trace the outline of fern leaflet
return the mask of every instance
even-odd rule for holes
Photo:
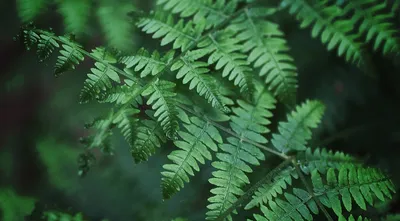
[[[264,20],[259,17],[258,10],[254,9],[250,10],[245,8],[245,13],[234,20],[229,28],[239,34],[235,37],[243,43],[242,49],[244,53],[250,53],[247,60],[256,68],[260,68],[259,74],[261,77],[265,77],[265,82],[269,87],[270,90],[282,101],[289,104],[293,104],[295,100],[295,96],[297,85],[297,69],[293,63],[293,59],[286,53],[289,49],[286,42],[283,37],[283,33],[279,30],[278,25]],[[272,10],[263,9],[267,12]]]
[[[152,85],[142,92],[142,96],[149,96],[147,103],[148,105],[152,105],[152,109],[155,110],[154,116],[160,124],[168,138],[176,138],[176,133],[179,128],[178,121],[178,112],[176,106],[177,101],[175,99],[176,93],[172,91],[175,87],[175,83],[167,81],[162,80],[158,80],[150,84]]]
[[[280,122],[278,128],[280,134],[273,134],[272,143],[278,150],[285,153],[291,150],[306,150],[306,141],[310,139],[312,134],[310,128],[316,128],[321,120],[323,112],[325,108],[323,104],[317,101],[307,101],[300,106],[296,107],[296,110],[287,116],[288,122]]]
[[[211,203],[206,207],[210,210],[207,213],[207,219],[214,219],[218,217],[228,209],[240,196],[244,194],[243,190],[244,184],[249,184],[249,180],[246,174],[253,172],[249,165],[259,165],[259,161],[264,159],[264,155],[259,148],[248,143],[243,142],[243,137],[257,143],[266,143],[267,141],[261,134],[269,131],[266,126],[270,124],[268,118],[272,116],[269,110],[274,108],[275,99],[268,93],[263,90],[256,94],[254,105],[238,99],[239,108],[233,108],[234,115],[231,118],[231,128],[241,137],[227,137],[228,143],[219,146],[223,152],[217,153],[217,157],[219,161],[215,161],[211,164],[218,170],[213,173],[213,178],[208,179],[210,183],[217,186],[210,191],[214,195],[207,200]],[[231,220],[231,216],[226,217]]]
[[[181,150],[176,150],[170,153],[168,157],[175,164],[167,164],[162,167],[167,171],[162,172],[163,177],[162,180],[162,189],[164,198],[169,198],[183,187],[185,182],[189,182],[189,175],[194,176],[194,171],[199,171],[199,167],[198,163],[204,164],[206,160],[211,160],[211,154],[209,150],[217,151],[217,144],[222,144],[222,138],[216,128],[209,123],[203,121],[196,117],[191,117],[189,122],[184,124],[186,131],[180,131],[178,132],[180,139],[173,143]]]

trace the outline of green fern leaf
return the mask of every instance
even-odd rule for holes
[[[36,47],[40,39],[40,38],[39,34],[35,32],[35,31],[30,28],[32,27],[22,28],[21,38],[22,36],[22,41],[24,45],[27,50],[31,50],[32,47]]]
[[[31,21],[37,17],[40,13],[44,11],[45,7],[47,6],[48,0],[17,0],[17,7],[19,16],[22,20],[23,22],[27,22]]]
[[[58,6],[58,10],[62,16],[64,20],[65,29],[67,33],[81,34],[85,31],[86,27],[90,14],[91,2],[88,0],[71,0],[65,1],[61,0],[57,0]]]
[[[317,101],[307,101],[301,105],[296,107],[296,110],[287,116],[287,122],[280,122],[278,128],[280,134],[273,134],[272,143],[275,147],[275,148],[284,153],[288,152],[290,150],[306,150],[306,143],[311,137],[312,133],[310,129],[317,127],[321,120],[325,108],[323,104]]]
[[[300,27],[304,28],[308,27],[314,23],[312,30],[312,37],[316,37],[320,35],[322,43],[327,44],[327,49],[331,50],[337,47],[338,49],[338,56],[343,56],[348,62],[352,62],[358,65],[362,62],[362,44],[357,39],[361,36],[351,33],[355,24],[352,20],[338,19],[339,17],[343,15],[343,11],[336,5],[330,5],[328,0],[315,1],[315,3],[311,4],[305,0],[283,0],[282,4],[288,5],[290,14],[295,14],[297,19],[301,21]]]
[[[179,13],[181,17],[185,18],[193,16],[193,22],[196,23],[203,22],[203,18],[206,18],[207,28],[214,27],[228,19],[230,15],[236,10],[237,2],[233,0],[230,1],[222,0],[213,1],[211,0],[159,0],[157,2],[158,5],[164,5],[163,10],[171,10],[172,13]]]
[[[176,133],[179,128],[178,121],[178,112],[176,107],[177,101],[175,100],[176,94],[173,90],[176,84],[168,81],[161,80],[157,80],[150,85],[142,94],[144,96],[149,96],[147,103],[148,105],[152,105],[152,109],[155,111],[154,116],[160,124],[168,138],[176,138]]]
[[[210,210],[207,213],[207,219],[214,219],[218,217],[228,209],[240,196],[244,194],[243,188],[245,184],[249,184],[249,180],[246,174],[253,172],[249,165],[259,165],[259,161],[264,159],[264,155],[259,148],[243,141],[244,137],[245,138],[257,143],[267,143],[267,140],[261,135],[270,131],[266,126],[270,124],[269,118],[273,115],[270,110],[274,108],[275,99],[265,91],[263,90],[255,94],[254,105],[248,103],[242,100],[238,100],[239,107],[233,109],[234,114],[231,118],[231,129],[241,137],[227,137],[228,143],[219,146],[223,152],[217,153],[217,157],[219,161],[215,161],[211,164],[218,170],[212,173],[214,177],[209,179],[210,183],[217,186],[210,191],[215,195],[207,200],[211,203],[206,207]],[[227,219],[231,220],[230,214]]]
[[[199,172],[199,167],[198,163],[204,164],[206,160],[211,160],[211,154],[209,150],[217,151],[217,144],[222,144],[222,138],[216,128],[209,123],[203,121],[196,117],[191,117],[189,122],[184,124],[186,131],[177,132],[181,138],[173,143],[181,150],[175,150],[168,155],[168,159],[172,160],[174,164],[167,164],[162,167],[166,170],[162,174],[163,176],[161,185],[164,199],[170,198],[175,193],[184,187],[184,183],[189,181],[189,175],[194,177],[194,170]]]
[[[59,47],[59,43],[54,39],[54,34],[50,32],[43,31],[39,34],[40,38],[38,41],[37,49],[37,53],[38,57],[41,62],[48,58],[52,53],[55,49]]]
[[[140,124],[136,130],[134,145],[131,149],[131,153],[136,163],[141,163],[139,162],[147,161],[150,156],[154,154],[156,150],[160,148],[161,144],[166,142],[166,138],[164,133],[156,122],[152,120],[140,120]]]
[[[148,51],[142,48],[133,56],[126,56],[121,58],[120,62],[125,65],[127,69],[132,68],[136,72],[140,72],[140,77],[142,78],[151,75],[153,76],[158,74],[163,71],[166,67],[172,60],[174,56],[174,51],[168,52],[165,56],[161,57],[159,53],[155,51],[150,55]]]
[[[136,100],[137,104],[142,104],[142,100],[140,96],[136,96],[137,93],[140,92],[140,89],[135,82],[127,79],[125,79],[124,82],[126,84],[119,86],[115,86],[111,88],[104,91],[102,91],[94,97],[89,97],[89,99],[93,99],[96,98],[99,103],[114,103],[118,105],[122,105],[132,101],[134,99]],[[85,100],[85,103],[90,101],[92,100]]]
[[[297,90],[297,69],[293,63],[293,58],[287,54],[289,48],[283,36],[283,32],[279,30],[278,25],[265,20],[259,17],[258,9],[251,10],[246,9],[244,14],[238,18],[234,20],[229,28],[239,34],[235,37],[243,43],[242,50],[246,53],[250,53],[247,60],[251,63],[253,63],[254,68],[260,68],[259,74],[261,77],[265,77],[265,83],[269,86],[269,90],[273,92],[283,103],[294,104]],[[265,9],[266,13],[271,10]]]
[[[189,46],[195,43],[200,36],[204,29],[205,21],[200,22],[195,26],[191,20],[185,24],[183,20],[179,20],[176,24],[172,15],[161,12],[156,12],[152,18],[143,18],[138,22],[138,26],[141,27],[144,32],[148,34],[152,34],[153,39],[162,38],[161,42],[161,46],[173,43],[173,49],[180,49],[184,51],[189,48]]]
[[[251,74],[252,70],[246,60],[246,55],[239,52],[240,46],[237,39],[233,37],[234,33],[232,32],[219,32],[213,35],[209,34],[207,38],[198,44],[199,49],[190,52],[190,54],[197,54],[196,58],[202,57],[206,55],[208,56],[208,64],[216,64],[216,70],[223,69],[222,74],[223,77],[228,77],[229,80],[234,81],[234,85],[239,86],[241,90],[241,92],[251,94],[253,89],[253,83]]]
[[[388,177],[379,170],[374,168],[366,168],[351,166],[343,166],[339,169],[339,173],[337,176],[336,173],[337,169],[331,168],[328,171],[326,177],[326,184],[323,184],[323,180],[317,170],[312,171],[312,178],[315,194],[326,207],[332,208],[338,217],[342,216],[342,211],[341,201],[349,213],[352,209],[352,201],[354,200],[361,209],[366,210],[366,202],[372,206],[373,206],[373,197],[376,197],[382,201],[385,201],[385,196],[390,199],[395,191],[394,186]],[[338,198],[340,194],[341,199]]]
[[[310,174],[312,170],[318,171],[323,174],[326,174],[328,169],[331,168],[339,169],[344,166],[356,165],[360,165],[355,158],[349,155],[345,154],[341,152],[336,152],[328,151],[325,149],[320,149],[318,148],[313,151],[308,147],[307,150],[303,152],[298,153],[296,157],[297,160],[301,169],[305,174]],[[279,195],[283,193],[283,190],[287,189],[288,186],[292,185],[292,177],[296,179],[299,177],[294,167],[290,166],[282,170],[274,176],[272,180],[266,180],[266,183],[261,185],[254,194],[251,201],[246,205],[245,209],[250,209],[258,205],[268,205],[268,202],[275,199]]]
[[[62,48],[60,51],[61,56],[58,56],[54,72],[56,77],[57,77],[64,72],[69,71],[67,70],[75,69],[75,65],[77,65],[84,60],[84,56],[81,52],[81,46],[75,43],[64,37],[60,37],[61,40],[68,42],[68,44],[62,44]]]
[[[353,165],[360,165],[357,159],[349,155],[342,152],[334,152],[331,150],[317,148],[313,151],[311,148],[307,148],[306,151],[299,153],[297,159],[301,162],[300,166],[302,170],[305,174],[309,174],[316,169],[322,174],[326,174],[328,168],[336,168],[338,169],[343,166],[348,165],[346,166]]]
[[[267,205],[269,201],[274,200],[274,198],[283,193],[283,191],[287,189],[287,187],[292,185],[292,178],[298,179],[298,176],[296,172],[294,167],[289,167],[287,168],[282,170],[277,174],[274,176],[272,180],[268,180],[268,182],[264,184],[260,187],[257,190],[254,194],[251,201],[245,206],[246,210],[250,209],[258,205]]]
[[[91,73],[88,74],[88,79],[84,82],[84,86],[81,92],[80,97],[80,102],[85,103],[96,98],[100,92],[112,88],[112,81],[117,82],[115,83],[120,83],[120,78],[114,69],[109,65],[105,63],[96,62],[95,67],[91,68]]]
[[[127,107],[129,108],[124,108],[120,110],[116,113],[112,122],[114,124],[121,130],[121,132],[125,139],[131,147],[134,147],[134,145],[135,129],[137,124],[138,119],[134,116],[141,112],[140,111],[134,108],[133,108]]]
[[[183,78],[182,80],[184,84],[190,83],[189,88],[191,90],[195,88],[197,93],[201,96],[204,96],[211,105],[224,111],[227,112],[228,110],[222,102],[221,96],[218,92],[216,82],[212,76],[206,73],[209,73],[208,64],[204,62],[198,61],[193,61],[189,58],[183,57],[176,61],[171,67],[171,71],[179,70],[175,78],[179,79]]]
[[[355,0],[353,1],[348,1],[344,11],[354,11],[355,15],[352,16],[353,23],[356,23],[361,20],[361,24],[359,28],[360,33],[366,34],[366,39],[368,43],[374,39],[374,50],[378,50],[381,45],[383,50],[382,50],[384,54],[395,53],[395,54],[399,53],[400,49],[400,40],[398,37],[398,33],[399,33],[394,24],[389,21],[394,18],[394,13],[386,13],[382,12],[387,6],[387,2],[381,2],[374,0],[361,1],[359,0]]]

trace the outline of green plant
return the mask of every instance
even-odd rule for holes
[[[258,207],[261,212],[254,212],[254,220],[311,220],[320,212],[330,221],[335,216],[342,220],[369,220],[352,214],[355,207],[365,210],[374,206],[377,200],[386,201],[392,197],[396,190],[389,176],[379,169],[370,167],[354,157],[322,148],[310,147],[308,142],[312,137],[312,130],[319,126],[325,107],[318,100],[307,100],[301,103],[296,102],[297,72],[283,33],[278,24],[271,21],[277,11],[286,8],[301,22],[300,27],[312,27],[312,37],[321,36],[322,43],[327,44],[328,50],[337,49],[337,53],[347,61],[362,66],[367,63],[368,51],[364,45],[372,40],[374,51],[381,47],[383,55],[396,55],[399,51],[399,41],[390,19],[394,14],[385,11],[385,4],[370,0],[346,1],[342,6],[328,1],[284,0],[279,7],[268,7],[256,1],[194,0],[158,0],[159,8],[147,15],[138,15],[137,27],[161,42],[161,46],[170,45],[170,50],[165,53],[143,49],[132,55],[99,47],[89,53],[69,36],[58,36],[51,32],[27,26],[22,29],[21,38],[28,48],[36,47],[40,60],[46,59],[56,49],[60,50],[55,69],[56,76],[72,69],[87,57],[96,61],[84,84],[80,98],[82,103],[94,101],[113,104],[113,108],[108,115],[97,118],[87,126],[96,130],[95,134],[81,140],[89,148],[99,148],[106,153],[113,153],[110,138],[114,128],[119,128],[131,148],[132,155],[136,162],[146,161],[160,147],[170,140],[177,148],[167,156],[171,162],[163,166],[161,186],[164,198],[168,199],[185,186],[205,162],[211,160],[215,169],[209,181],[213,186],[206,216],[210,220],[232,220],[239,208],[250,209]],[[279,157],[284,161],[259,181],[251,181],[249,177],[255,167],[274,157]],[[286,120],[279,122],[276,132],[269,136],[272,116],[278,102],[286,105],[289,110]],[[91,156],[81,155],[81,174],[86,173],[92,163]]]

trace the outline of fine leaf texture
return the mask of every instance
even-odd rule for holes
[[[233,13],[236,7],[237,3],[235,0],[219,0],[215,1],[211,0],[158,0],[156,4],[163,5],[163,10],[169,10],[173,13],[178,13],[181,17],[185,18],[193,16],[193,22],[197,24],[202,21],[204,17],[206,20],[207,28],[218,25],[228,19],[231,13]]]
[[[81,46],[75,43],[64,37],[59,38],[65,42],[68,42],[68,44],[62,44],[62,49],[60,50],[60,54],[57,59],[54,72],[56,77],[57,77],[64,72],[68,71],[76,68],[74,67],[84,60],[84,56],[81,52],[82,48]]]
[[[277,24],[264,20],[264,18],[259,16],[259,10],[252,10],[246,9],[244,14],[233,21],[231,26],[229,28],[239,34],[235,37],[243,43],[242,49],[244,53],[249,53],[247,60],[253,64],[254,68],[259,68],[259,76],[263,77],[270,90],[283,102],[291,105],[295,103],[295,100],[297,88],[297,69],[293,62],[293,58],[286,53],[289,51],[283,32],[279,30],[279,28]],[[264,9],[266,13],[274,10],[268,9]]]
[[[196,91],[200,96],[204,96],[205,98],[213,107],[218,108],[226,112],[228,111],[225,105],[222,101],[222,97],[217,90],[217,86],[216,81],[209,73],[210,70],[207,68],[208,64],[204,62],[200,61],[194,61],[193,62],[191,58],[183,57],[176,61],[171,67],[171,71],[178,71],[176,75],[177,80],[182,78],[183,84],[189,83],[189,89],[191,90],[196,89]]]
[[[362,59],[362,43],[359,41],[360,35],[351,33],[356,23],[350,19],[338,18],[343,15],[343,10],[336,5],[332,4],[329,4],[328,0],[313,1],[313,4],[306,0],[283,0],[282,5],[286,5],[289,6],[289,13],[295,15],[300,22],[300,27],[304,28],[312,26],[312,37],[320,36],[322,43],[326,44],[329,51],[337,47],[337,55],[345,58],[347,62],[351,62],[358,65],[363,62]]]
[[[213,178],[209,178],[209,182],[215,186],[210,192],[214,195],[207,200],[211,203],[206,207],[210,210],[207,213],[207,219],[212,220],[223,214],[238,198],[244,194],[243,187],[250,182],[246,174],[252,172],[250,165],[259,165],[259,161],[265,159],[264,155],[259,148],[243,141],[243,139],[247,139],[257,143],[267,143],[267,140],[261,135],[270,132],[267,127],[270,123],[269,118],[273,116],[270,110],[275,107],[275,99],[266,90],[262,90],[255,94],[254,103],[253,105],[242,100],[238,100],[239,107],[233,109],[234,115],[231,116],[231,121],[230,125],[233,131],[239,135],[239,137],[227,137],[228,143],[224,143],[219,146],[222,151],[217,154],[218,161],[213,161],[212,166],[217,169],[213,174]],[[231,214],[226,219],[232,220]]]
[[[185,182],[189,182],[189,175],[194,177],[194,171],[200,171],[199,163],[204,164],[206,160],[211,160],[211,154],[209,150],[217,151],[217,144],[222,144],[222,138],[216,128],[209,123],[201,120],[196,117],[191,117],[189,122],[184,124],[185,131],[179,131],[178,133],[180,138],[173,143],[180,149],[172,151],[168,156],[168,159],[172,160],[174,164],[167,164],[162,167],[166,170],[162,174],[163,176],[161,184],[164,198],[169,198],[183,187]]]
[[[234,32],[228,31],[223,32],[218,32],[213,35],[208,35],[208,38],[202,41],[198,44],[199,49],[190,52],[193,54],[196,54],[197,58],[202,57],[206,55],[208,56],[207,64],[215,64],[215,70],[222,70],[222,76],[227,78],[232,81],[234,81],[234,85],[240,87],[242,93],[246,93],[251,94],[253,90],[253,80],[251,74],[252,70],[249,66],[249,64],[246,59],[247,56],[241,53],[240,50],[241,46],[237,38],[234,38]]]
[[[320,122],[325,108],[323,104],[318,101],[307,101],[299,106],[287,116],[287,121],[283,122],[280,122],[278,127],[279,133],[277,134],[273,134],[272,143],[276,149],[284,153],[288,152],[290,150],[298,150],[302,151],[306,150],[306,142],[310,139],[312,134],[311,129],[316,128]]]
[[[202,21],[195,25],[194,25],[192,21],[185,23],[183,19],[179,20],[176,24],[171,14],[160,12],[155,12],[153,17],[147,18],[142,18],[138,23],[138,27],[142,28],[142,31],[148,34],[152,34],[152,38],[156,39],[161,38],[161,46],[163,46],[172,43],[173,49],[181,49],[181,51],[185,51],[187,49],[193,44],[195,43],[203,31],[205,26],[205,20]]]
[[[353,12],[355,13],[351,18],[354,24],[361,21],[361,24],[359,28],[360,33],[366,35],[366,41],[369,42],[373,41],[373,46],[374,50],[378,50],[381,46],[383,54],[387,54],[391,53],[398,54],[400,51],[400,40],[398,36],[399,32],[391,21],[393,20],[395,16],[393,12],[386,12],[385,10],[387,7],[387,2],[383,1],[371,0],[355,0],[346,2],[345,11]]]
[[[152,109],[155,111],[154,116],[157,120],[162,128],[163,128],[164,132],[168,138],[176,138],[176,133],[179,128],[178,121],[178,113],[176,105],[177,102],[175,98],[177,94],[173,91],[175,87],[175,83],[167,81],[161,80],[157,80],[150,85],[147,89],[143,91],[142,96],[148,97],[147,104],[152,105]]]

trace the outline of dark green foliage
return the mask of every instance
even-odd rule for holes
[[[161,185],[162,197],[167,200],[183,188],[208,160],[214,169],[209,181],[212,187],[206,214],[207,220],[233,220],[238,208],[242,206],[246,209],[261,209],[261,214],[253,214],[254,220],[313,220],[319,213],[331,221],[333,213],[340,220],[369,220],[349,214],[356,206],[363,210],[375,205],[376,199],[387,202],[396,190],[388,175],[379,169],[365,166],[362,161],[342,152],[336,152],[323,148],[312,147],[308,142],[312,137],[312,130],[319,126],[325,110],[324,104],[317,100],[296,101],[298,84],[297,69],[281,27],[274,18],[277,8],[266,8],[256,1],[194,0],[159,0],[155,12],[139,14],[136,23],[137,27],[159,41],[166,49],[163,53],[158,50],[151,52],[143,47],[135,53],[121,53],[117,50],[100,47],[89,53],[69,37],[57,36],[50,32],[28,27],[23,30],[21,37],[28,48],[37,47],[40,60],[47,59],[54,50],[61,48],[55,70],[57,74],[73,69],[87,56],[95,61],[85,81],[80,97],[81,103],[92,102],[109,103],[114,106],[107,115],[98,118],[90,125],[95,134],[83,139],[86,148],[99,148],[106,153],[113,154],[110,138],[115,128],[119,130],[129,145],[131,153],[136,163],[145,161],[165,144],[172,144],[176,147],[167,157],[170,161],[163,166]],[[399,50],[397,32],[390,20],[393,15],[385,11],[385,4],[369,0],[346,1],[342,4],[336,4],[329,1],[283,0],[280,4],[298,19],[302,28],[311,27],[312,37],[319,37],[329,50],[337,48],[337,54],[350,63],[362,64],[367,44],[372,41],[374,51],[381,47],[383,55],[396,54]],[[125,15],[113,18],[109,14],[112,10],[109,4],[102,4],[97,14],[110,42],[123,46],[130,28],[125,23],[113,26]],[[251,180],[249,175],[258,167],[272,168],[273,156],[285,161],[259,181]],[[271,124],[277,104],[287,107],[287,117],[275,124]],[[95,159],[86,151],[80,163],[81,173],[86,173]],[[66,20],[71,20],[68,5],[63,5],[61,12],[65,14]],[[80,29],[76,25],[70,29]]]

